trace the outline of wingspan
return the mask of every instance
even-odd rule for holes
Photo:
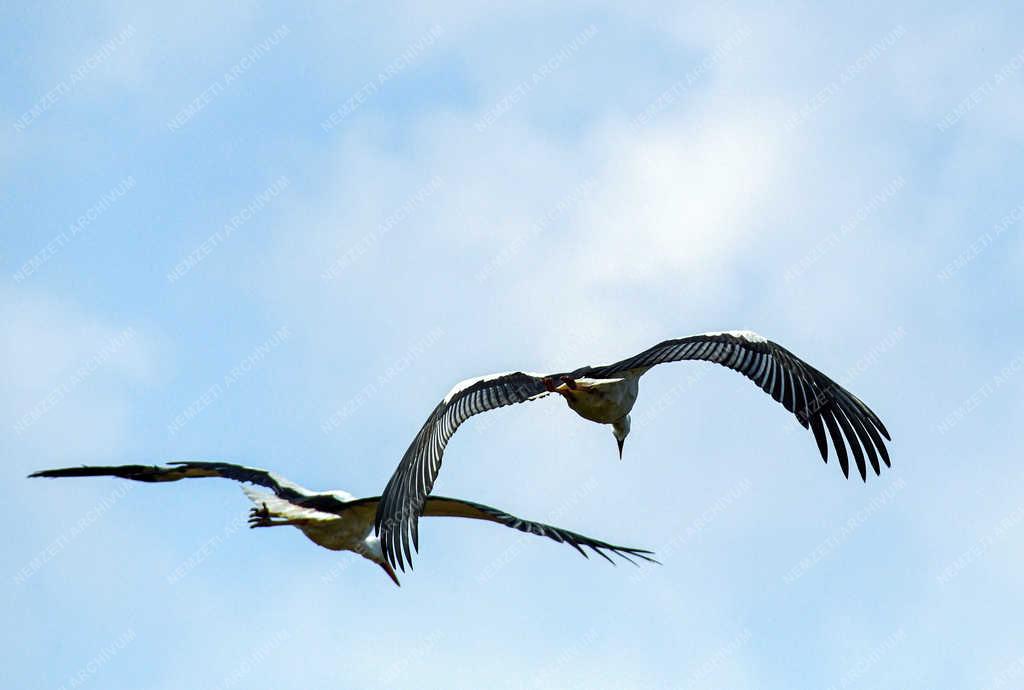
[[[559,543],[568,544],[585,557],[589,557],[583,547],[589,548],[610,562],[614,562],[608,557],[609,552],[635,564],[631,557],[638,558],[649,562],[658,563],[652,556],[652,551],[615,545],[551,525],[526,520],[489,506],[459,499],[436,496],[427,496],[421,516],[428,517],[451,517],[481,520],[498,524],[529,534],[545,537]],[[377,509],[381,497],[371,497],[358,499],[338,509],[337,514]]]
[[[412,565],[410,542],[418,550],[418,520],[441,466],[444,449],[460,425],[473,416],[487,411],[541,397],[547,394],[543,376],[519,371],[466,380],[455,386],[435,408],[412,442],[385,488],[375,520],[375,532],[380,535],[382,548],[389,561],[404,570],[403,552],[407,561]]]
[[[54,478],[96,476],[112,476],[149,483],[178,481],[182,479],[217,477],[255,484],[271,489],[278,497],[288,500],[299,500],[319,495],[267,470],[222,462],[190,461],[170,462],[167,466],[147,465],[94,466],[86,466],[39,471],[29,475],[30,478],[39,477]]]
[[[627,372],[641,373],[658,364],[688,360],[699,360],[717,363],[743,374],[784,406],[805,427],[812,431],[823,459],[828,460],[827,429],[844,475],[849,476],[848,444],[862,479],[867,480],[865,453],[876,475],[880,473],[879,457],[886,466],[892,466],[883,438],[891,441],[889,433],[879,418],[865,403],[827,376],[782,346],[750,331],[731,331],[703,334],[662,342],[637,355],[607,366],[591,367],[572,373],[598,377],[620,376]]]
[[[687,360],[701,360],[717,363],[744,374],[796,416],[800,424],[812,431],[822,456],[827,463],[830,436],[844,475],[849,476],[849,456],[850,452],[864,480],[868,461],[877,475],[881,464],[891,465],[885,441],[892,439],[878,416],[853,394],[785,348],[750,331],[731,331],[703,334],[665,341],[635,356],[610,365],[581,368],[567,374],[542,375],[517,372],[466,380],[454,387],[436,407],[411,444],[385,488],[375,519],[375,531],[380,534],[383,551],[392,564],[404,569],[404,561],[411,563],[411,546],[418,549],[418,519],[440,469],[446,444],[461,424],[470,417],[483,412],[541,397],[549,391],[544,380],[562,377],[608,379],[631,373],[638,376],[657,364]]]
[[[587,553],[580,547],[587,547],[610,562],[613,562],[604,551],[612,553],[632,562],[630,555],[654,563],[658,563],[651,555],[652,551],[614,545],[554,526],[522,519],[489,506],[458,499],[431,496],[426,499],[423,516],[435,516],[458,517],[488,521],[503,525],[526,533],[549,538],[559,543],[567,543],[587,558]]]

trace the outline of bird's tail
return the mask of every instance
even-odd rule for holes
[[[270,493],[261,491],[246,485],[242,485],[242,490],[251,501],[258,507],[265,507],[271,517],[293,520],[313,520],[324,521],[338,519],[338,516],[304,507]]]

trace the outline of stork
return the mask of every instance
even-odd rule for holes
[[[373,534],[374,520],[380,497],[357,498],[341,490],[318,492],[309,490],[266,470],[223,462],[182,461],[163,466],[132,465],[110,466],[86,466],[45,470],[33,473],[29,477],[57,478],[62,477],[111,476],[144,482],[169,482],[189,478],[219,477],[269,488],[270,494],[243,485],[243,491],[258,506],[250,510],[249,527],[294,526],[317,545],[336,551],[352,551],[379,565],[396,584],[400,584],[394,569],[383,555],[378,537]],[[453,498],[429,497],[422,515],[465,518],[488,521],[569,545],[586,557],[585,546],[612,563],[609,553],[634,563],[630,556],[656,563],[650,551],[614,545],[550,525],[524,520],[489,506]]]
[[[639,378],[657,364],[688,360],[713,362],[743,374],[785,407],[803,427],[811,430],[823,459],[828,462],[827,430],[844,476],[849,477],[848,445],[863,481],[867,478],[865,455],[876,475],[880,473],[880,460],[888,467],[891,461],[882,438],[892,440],[882,421],[860,399],[785,348],[753,332],[744,330],[706,333],[664,341],[636,355],[609,365],[583,367],[570,372],[551,374],[508,372],[464,380],[453,387],[436,407],[413,440],[383,492],[374,524],[387,560],[404,570],[404,562],[412,563],[410,544],[418,551],[418,520],[441,466],[445,446],[461,424],[476,414],[535,399],[554,393],[562,396],[572,410],[587,420],[611,426],[620,456],[630,429],[630,412],[637,398]]]

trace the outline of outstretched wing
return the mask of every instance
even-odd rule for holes
[[[167,466],[130,465],[110,466],[86,466],[45,470],[29,474],[30,478],[38,477],[55,478],[64,477],[113,476],[143,482],[169,482],[189,478],[219,477],[242,482],[247,482],[269,488],[279,497],[293,501],[320,495],[304,488],[267,470],[222,462],[190,461],[170,462]]]
[[[474,415],[505,406],[541,397],[547,393],[542,376],[523,372],[514,372],[492,375],[464,381],[455,386],[435,408],[412,442],[384,490],[375,520],[375,532],[380,535],[382,548],[389,561],[404,570],[402,550],[411,566],[410,540],[418,550],[418,519],[440,469],[444,450],[447,443],[461,424]]]
[[[580,547],[587,547],[611,562],[605,550],[632,562],[630,555],[656,564],[651,551],[614,545],[557,527],[541,523],[528,521],[486,505],[446,497],[432,496],[427,498],[423,512],[423,516],[435,516],[456,517],[483,520],[500,524],[526,533],[549,538],[559,543],[567,543],[587,558],[587,553]]]
[[[548,538],[559,543],[565,543],[580,552],[585,557],[589,557],[583,547],[588,548],[612,563],[609,552],[635,564],[631,557],[642,559],[649,562],[658,563],[652,556],[652,551],[615,545],[551,525],[525,520],[492,507],[459,499],[436,496],[430,496],[426,498],[422,516],[451,517],[481,520],[506,526],[526,533]],[[352,511],[370,511],[378,508],[381,497],[370,497],[356,500],[335,510],[320,509],[337,514],[348,513]]]
[[[607,366],[588,367],[572,374],[603,378],[620,376],[628,372],[641,373],[658,364],[687,360],[701,360],[720,364],[746,376],[796,416],[800,424],[812,431],[823,459],[828,460],[827,429],[844,475],[849,476],[848,444],[862,479],[866,480],[865,452],[875,474],[880,474],[879,457],[887,467],[891,462],[883,439],[891,440],[888,432],[878,416],[862,401],[824,374],[780,345],[750,331],[730,331],[704,334],[662,342],[635,356]]]

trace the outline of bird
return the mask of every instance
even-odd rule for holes
[[[378,537],[373,534],[373,523],[380,497],[357,498],[346,492],[338,490],[320,492],[312,491],[264,469],[222,462],[198,461],[176,461],[164,466],[148,465],[86,466],[44,470],[30,474],[28,478],[48,478],[110,476],[150,483],[176,481],[188,478],[219,477],[269,488],[272,493],[261,492],[243,484],[243,490],[256,506],[250,510],[249,524],[251,528],[290,526],[298,528],[314,543],[329,550],[354,552],[379,565],[397,586],[401,584],[391,564],[383,557]],[[611,562],[610,553],[636,564],[632,557],[657,564],[651,551],[614,545],[554,526],[524,520],[492,507],[464,500],[432,496],[426,502],[423,515],[484,520],[567,544],[589,559],[584,546]]]
[[[500,373],[464,380],[454,386],[434,409],[403,456],[385,488],[374,523],[387,560],[404,571],[404,562],[412,563],[411,545],[418,552],[418,519],[439,472],[445,447],[460,425],[476,414],[554,394],[562,396],[573,411],[589,421],[610,425],[621,459],[624,443],[631,429],[630,413],[637,398],[639,378],[657,364],[695,359],[715,363],[743,374],[795,415],[800,425],[811,430],[823,460],[828,463],[827,430],[844,476],[849,477],[849,448],[863,481],[867,478],[865,455],[876,475],[880,473],[879,457],[886,466],[891,466],[884,440],[892,439],[878,416],[853,394],[779,344],[747,329],[704,333],[661,342],[636,355],[610,365],[586,366],[567,373],[545,374],[518,371]]]

